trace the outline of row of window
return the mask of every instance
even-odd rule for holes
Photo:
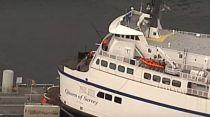
[[[161,77],[156,75],[153,75],[152,77],[152,75],[148,73],[144,73],[144,79],[151,80],[151,79],[155,82],[159,82],[160,84],[161,80]],[[181,87],[181,82],[176,80],[172,80],[172,86],[179,87]],[[162,83],[168,85],[170,85],[171,81],[169,78],[167,78],[163,77],[162,79]]]
[[[134,40],[140,40],[138,36],[130,35],[123,35],[115,34],[116,37],[120,37]]]
[[[118,66],[114,63],[110,62],[109,64],[109,68],[113,70],[117,70],[116,69],[120,72],[124,73],[125,71],[125,66],[119,65]],[[134,69],[127,67],[126,73],[133,75],[134,71]],[[106,67],[108,67],[108,62],[104,60],[101,60],[101,66]],[[96,61],[97,66],[98,65],[100,64],[100,60],[98,58]]]
[[[112,101],[112,95],[105,93],[99,91],[97,94],[97,97],[111,101]],[[122,98],[115,96],[114,98],[114,102],[121,104],[122,102]]]

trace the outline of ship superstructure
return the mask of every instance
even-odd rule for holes
[[[203,49],[199,50],[194,46],[210,41],[208,35],[171,30],[164,30],[160,28],[160,22],[158,16],[155,15],[160,8],[154,6],[159,6],[157,2],[153,1],[147,13],[145,13],[132,9],[127,13],[117,18],[110,24],[109,31],[110,32],[101,42],[97,50],[91,52],[82,60],[77,64],[72,66],[66,63],[58,67],[58,69],[60,76],[60,97],[62,102],[66,105],[82,112],[97,116],[103,116],[107,117],[116,116],[171,116],[177,117],[206,116],[210,116],[210,94],[209,90],[210,80],[210,65],[209,61],[210,57]],[[201,44],[200,48],[210,49],[210,47]],[[194,42],[196,45],[192,46]]]

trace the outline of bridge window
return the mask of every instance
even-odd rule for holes
[[[140,40],[138,36],[135,36],[135,40]]]
[[[104,60],[101,60],[101,64],[103,67],[107,67],[108,66],[108,62]]]
[[[125,72],[125,67],[120,65],[118,65],[118,71],[123,72]]]
[[[120,35],[119,34],[115,34],[116,37],[120,37]]]
[[[131,68],[127,68],[127,73],[133,75],[134,70]]]
[[[116,68],[116,64],[112,63],[110,63],[109,66],[109,68],[115,70]]]
[[[115,96],[114,101],[115,102],[121,104],[122,102],[122,98]]]
[[[99,91],[97,94],[97,97],[102,98],[104,98],[104,93]]]
[[[170,79],[168,78],[163,78],[162,81],[163,84],[170,85]]]
[[[97,66],[98,64],[99,66],[100,61],[98,58],[96,61]]]
[[[126,35],[126,38],[129,39],[131,37],[128,35]]]
[[[134,40],[134,35],[131,35],[131,39]]]
[[[153,76],[153,81],[158,82],[160,82],[161,78],[160,76],[154,75]]]
[[[112,101],[112,95],[108,94],[105,94],[105,99],[111,101]]]
[[[151,80],[151,74],[147,73],[144,73],[144,78],[148,80]]]
[[[176,80],[173,80],[172,82],[172,86],[179,87],[181,87],[181,82]]]

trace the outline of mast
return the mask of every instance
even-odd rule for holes
[[[150,14],[152,18],[151,18],[150,22],[150,26],[156,28],[158,27],[158,21],[160,18],[160,12],[161,6],[163,1],[161,0],[152,0],[151,3],[151,7]]]
[[[160,12],[161,6],[163,2],[163,0],[151,0],[151,2],[147,3],[147,7],[146,9],[148,14],[150,14],[151,18],[149,21],[148,37],[151,38],[160,38],[159,32],[158,29],[162,29],[161,25],[160,24]]]

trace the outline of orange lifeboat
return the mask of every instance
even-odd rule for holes
[[[140,58],[140,62],[141,61],[148,66],[152,68],[164,69],[165,67],[165,65],[159,64],[161,63],[154,61],[156,60],[145,58]]]

